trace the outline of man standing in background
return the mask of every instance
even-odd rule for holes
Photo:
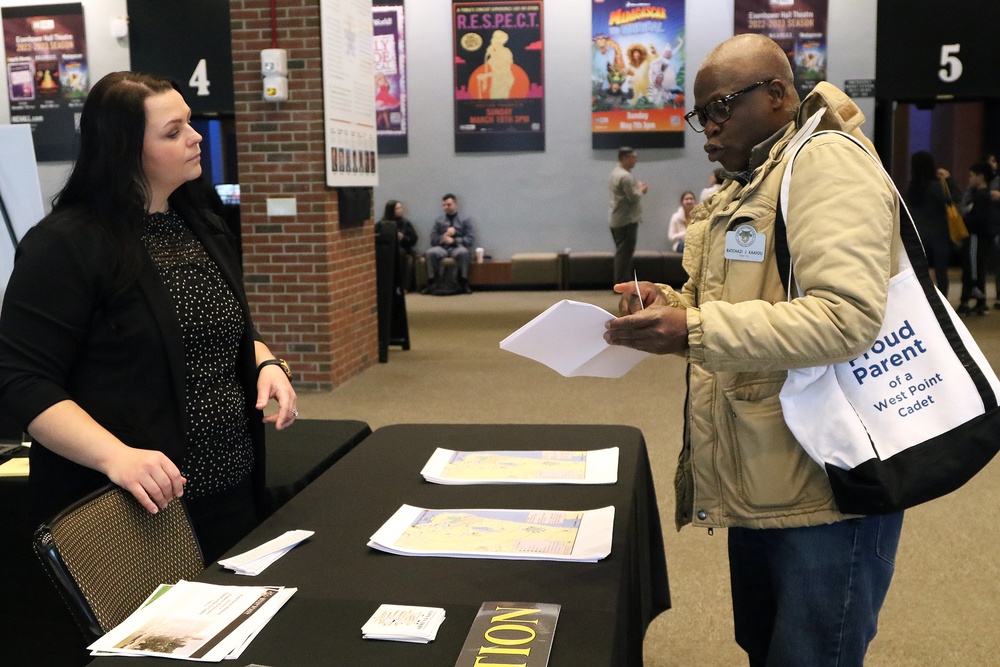
[[[631,172],[637,161],[637,153],[633,148],[622,146],[618,152],[618,164],[611,173],[609,186],[611,195],[610,208],[610,229],[616,248],[614,260],[614,283],[626,282],[632,278],[632,262],[637,240],[638,225],[642,220],[641,196],[649,190],[646,183],[636,181]]]

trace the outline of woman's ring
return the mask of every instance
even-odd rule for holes
[[[292,416],[296,418],[299,416],[299,411],[298,413],[297,409],[292,409],[291,412]]]

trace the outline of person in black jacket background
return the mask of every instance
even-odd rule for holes
[[[930,266],[934,271],[936,285],[944,296],[948,296],[949,284],[948,269],[953,248],[948,229],[946,205],[949,201],[961,202],[962,193],[947,171],[937,167],[934,158],[928,151],[918,151],[911,156],[910,180],[905,193],[905,200],[919,233]]]
[[[402,201],[392,199],[386,202],[383,215],[376,225],[376,234],[380,232],[381,226],[393,224],[395,230],[399,260],[399,266],[397,271],[398,283],[405,291],[412,291],[412,268],[415,257],[414,249],[419,237],[413,224],[404,215],[404,206]]]
[[[969,187],[964,200],[964,220],[970,235],[962,242],[962,289],[960,302],[957,312],[961,315],[983,315],[988,311],[986,293],[986,275],[992,240],[994,209],[989,185],[993,178],[993,170],[988,162],[982,161],[971,165],[969,177]],[[975,299],[971,307],[969,301]]]

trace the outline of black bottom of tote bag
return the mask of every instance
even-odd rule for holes
[[[903,510],[950,493],[964,484],[990,462],[1000,449],[1000,408],[995,408],[947,432],[902,451],[885,460],[872,459],[850,470],[845,470],[826,464],[826,471],[830,480],[836,502],[841,511],[848,514],[885,514]]]

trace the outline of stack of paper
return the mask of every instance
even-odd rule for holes
[[[600,450],[588,451],[565,451],[553,450],[531,451],[502,450],[466,452],[437,448],[421,471],[422,476],[429,482],[450,485],[512,483],[517,484],[614,484],[617,480],[619,448],[615,447]]]
[[[94,655],[110,655],[157,656],[197,661],[214,662],[238,658],[245,648],[288,599],[296,592],[295,588],[226,586],[181,581],[172,586],[163,585],[135,612],[124,621],[88,647]]]
[[[368,547],[399,555],[596,562],[608,556],[611,550],[614,515],[614,506],[586,511],[488,509],[460,509],[432,510],[403,505],[370,539]]]
[[[19,458],[13,458],[1,464],[0,465],[0,477],[25,477],[29,475],[29,457],[21,457]]]
[[[259,574],[271,564],[305,539],[313,535],[315,531],[299,530],[290,531],[249,551],[230,558],[218,561],[224,568],[232,570],[238,574],[252,576]]]
[[[409,606],[382,604],[362,628],[362,638],[420,643],[427,643],[434,640],[440,626],[445,619],[445,609],[435,607]]]
[[[648,355],[649,353],[626,347],[609,345],[604,339],[605,323],[614,318],[612,314],[592,304],[566,300],[561,300],[500,342],[500,348],[542,363],[566,377],[585,376],[612,378],[621,377]]]

